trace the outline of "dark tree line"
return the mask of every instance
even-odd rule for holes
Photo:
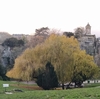
[[[0,63],[0,80],[10,80],[6,75],[6,71],[7,73],[6,68],[7,67],[3,67]]]
[[[2,46],[4,46],[15,47],[18,46],[24,46],[24,42],[22,39],[18,40],[17,38],[11,37],[13,38],[9,38],[5,40],[2,44]]]

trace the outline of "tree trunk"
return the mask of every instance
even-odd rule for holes
[[[64,91],[64,84],[62,82],[62,88]]]
[[[70,89],[70,87],[71,81],[66,87],[66,89]]]

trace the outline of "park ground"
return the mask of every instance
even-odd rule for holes
[[[59,88],[55,90],[44,90],[36,85],[34,82],[20,82],[20,83],[13,81],[14,82],[10,81],[0,81],[0,99],[100,99],[100,83],[96,83],[88,84],[83,88],[78,88],[63,90],[60,88]],[[10,84],[8,85],[10,86],[5,89],[3,86],[3,84]]]

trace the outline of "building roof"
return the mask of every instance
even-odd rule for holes
[[[89,23],[85,26],[87,27],[91,27]]]

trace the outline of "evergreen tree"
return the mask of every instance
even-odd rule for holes
[[[53,88],[58,87],[58,81],[56,73],[54,70],[54,68],[50,62],[49,61],[46,65],[46,68],[44,72],[39,74],[37,78],[37,81],[36,81],[38,85],[39,86],[46,90],[52,89]]]

